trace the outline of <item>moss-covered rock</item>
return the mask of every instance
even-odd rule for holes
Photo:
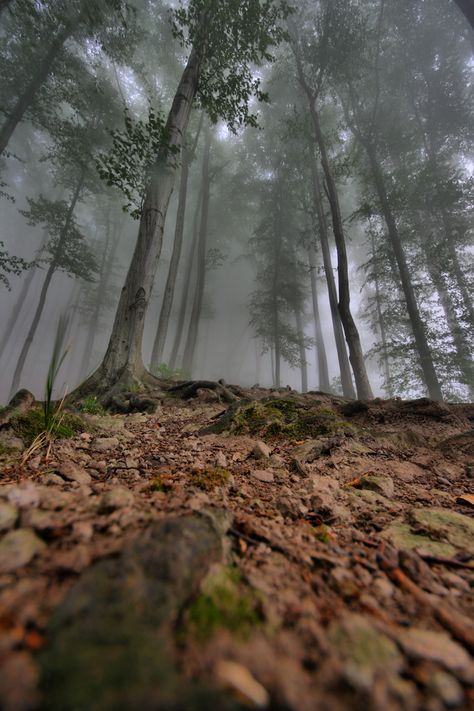
[[[442,508],[423,508],[411,510],[410,517],[413,524],[427,531],[432,537],[445,539],[453,546],[468,552],[474,555],[474,520],[468,516]]]
[[[13,416],[10,422],[13,432],[28,446],[33,442],[38,435],[45,431],[45,418],[43,410],[40,406],[36,406],[23,413]],[[80,416],[68,411],[63,411],[51,431],[54,436],[59,438],[64,437],[71,437],[86,430],[86,426],[84,421]]]
[[[191,473],[191,484],[205,491],[211,491],[215,488],[228,485],[232,476],[228,470],[221,467],[207,467],[203,469],[194,469]]]
[[[428,536],[412,532],[410,525],[399,520],[393,522],[383,531],[382,536],[387,539],[397,548],[403,550],[413,550],[415,549],[424,554],[442,557],[451,557],[456,551],[455,547],[446,542],[434,540]]]

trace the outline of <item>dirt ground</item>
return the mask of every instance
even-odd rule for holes
[[[180,678],[223,690],[235,707],[286,709],[298,711],[358,709],[466,709],[474,707],[474,559],[474,405],[441,405],[425,400],[351,403],[319,393],[302,396],[286,391],[248,390],[246,399],[228,406],[215,391],[201,387],[187,400],[163,395],[155,413],[84,415],[84,430],[22,460],[26,445],[11,422],[0,429],[0,707],[6,711],[53,708],[43,670],[60,632],[50,622],[71,597],[83,578],[106,560],[122,561],[154,525],[203,517],[218,520],[222,550],[196,577],[167,626],[170,654]],[[61,708],[114,708],[104,701],[93,705],[70,698]],[[160,604],[140,591],[142,609]],[[179,704],[156,702],[139,708],[179,708]],[[72,643],[63,647],[62,655],[75,654]]]

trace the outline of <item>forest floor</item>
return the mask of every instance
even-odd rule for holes
[[[442,405],[425,400],[352,403],[320,393],[304,394],[255,388],[244,392],[246,399],[230,405],[220,402],[218,391],[201,388],[187,401],[164,393],[155,414],[84,415],[82,431],[22,460],[25,438],[14,419],[0,429],[0,708],[9,711],[36,709],[218,709],[263,708],[300,711],[358,709],[466,709],[474,707],[474,405]]]

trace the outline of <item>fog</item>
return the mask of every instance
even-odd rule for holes
[[[235,2],[136,0],[3,0],[0,4],[0,367],[0,403],[4,405],[20,386],[42,399],[60,315],[67,314],[66,354],[55,385],[56,397],[71,392],[95,372],[105,389],[124,375],[141,383],[145,369],[162,378],[220,380],[242,385],[331,391],[350,397],[429,397],[451,401],[472,400],[474,392],[473,226],[474,32],[454,0],[326,0],[295,3],[290,12],[274,2],[275,15],[265,18],[263,3],[251,2],[248,17]],[[192,86],[190,120],[179,103],[185,86]],[[200,60],[198,69],[189,63],[193,51]],[[142,256],[131,261],[143,240]]]

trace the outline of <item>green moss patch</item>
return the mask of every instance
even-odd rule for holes
[[[251,403],[241,408],[234,414],[229,427],[230,431],[236,434],[247,434],[264,438],[306,439],[333,435],[337,433],[354,434],[355,430],[353,426],[344,420],[333,410],[308,400],[300,399],[283,398],[279,399],[268,399]]]
[[[210,491],[220,486],[225,486],[230,481],[231,473],[227,470],[220,467],[207,467],[204,469],[196,469],[191,472],[191,483],[204,491]]]
[[[248,637],[256,626],[261,625],[261,619],[257,611],[258,600],[256,594],[243,584],[239,571],[232,567],[224,567],[217,572],[209,575],[204,582],[201,593],[187,612],[187,630],[196,638],[202,641],[209,638],[219,629],[224,628],[241,637]]]
[[[45,420],[43,410],[39,407],[33,407],[25,413],[19,414],[13,417],[10,424],[16,435],[28,446],[35,440],[35,438],[45,430]],[[64,411],[60,415],[58,424],[54,425],[52,431],[53,436],[60,438],[65,437],[71,437],[80,432],[85,431],[85,423],[80,417],[70,412]]]

